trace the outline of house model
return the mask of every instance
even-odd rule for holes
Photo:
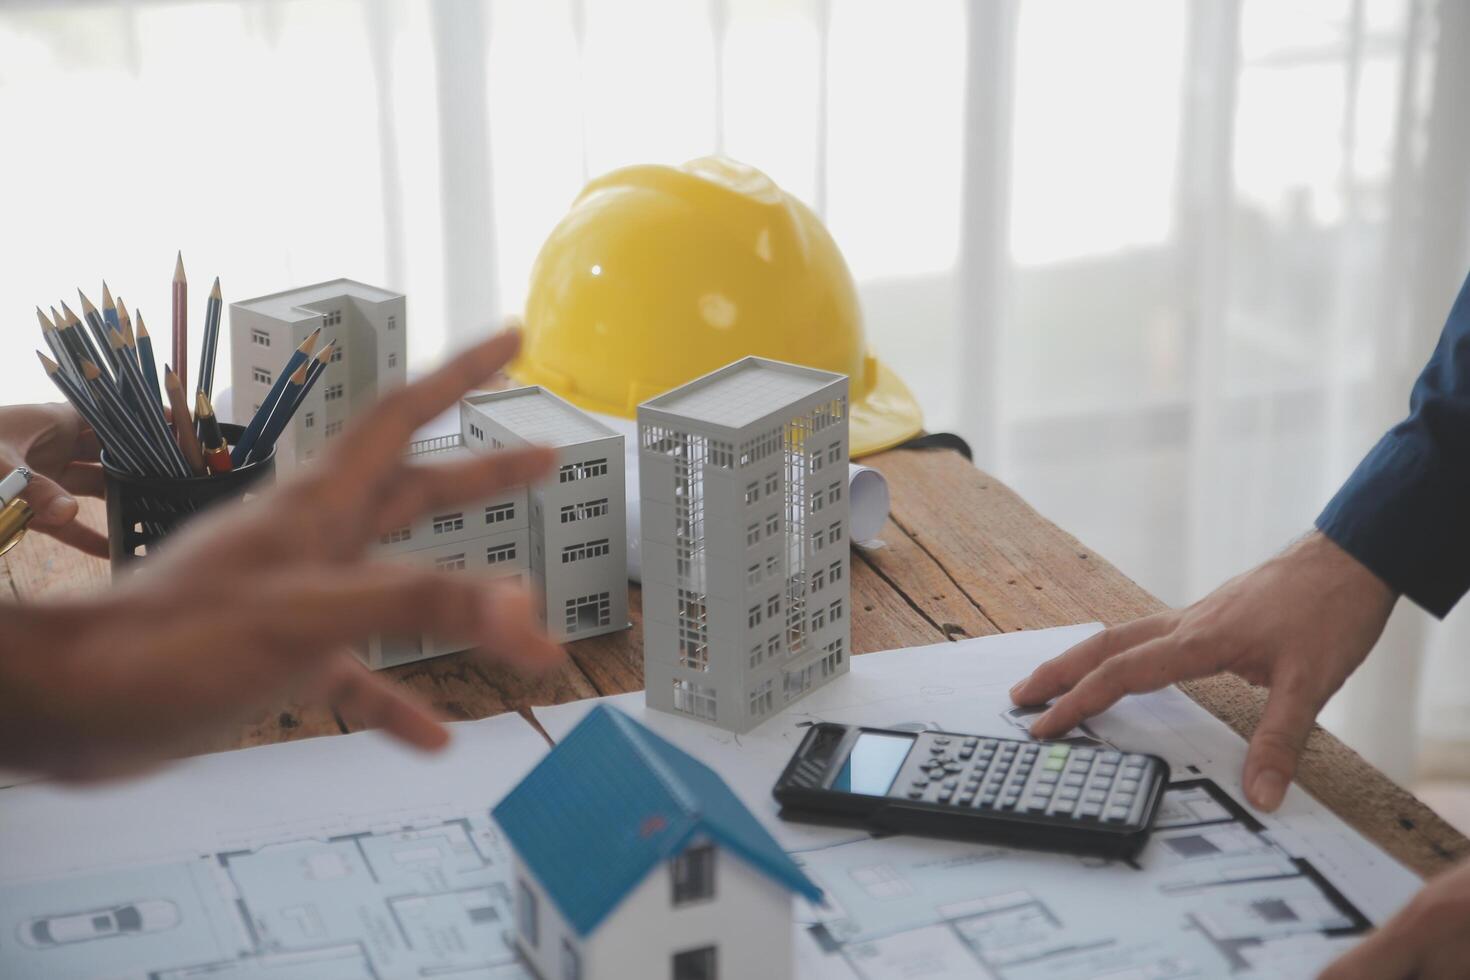
[[[439,570],[519,577],[528,582],[530,565],[529,492],[524,486],[508,490],[475,504],[422,516],[410,524],[390,530],[381,536],[375,550],[382,557],[431,565]],[[426,635],[374,637],[358,655],[371,667],[380,669],[465,649],[461,638]],[[410,463],[434,464],[467,457],[474,451],[465,446],[462,433],[412,442],[409,451]]]
[[[741,733],[848,668],[849,553],[847,545],[848,379],[841,375],[749,356],[642,404],[638,409],[645,685],[647,704]]]
[[[544,600],[543,615],[548,632],[559,641],[584,638],[629,627],[627,607],[626,528],[623,437],[548,391],[534,386],[471,395],[461,401],[461,427],[465,445],[474,452],[539,444],[556,450],[557,471],[543,484],[529,488],[529,569],[532,582]]]
[[[230,331],[233,413],[238,424],[246,425],[260,405],[292,351],[317,327],[323,328],[320,343],[338,342],[330,362],[275,445],[278,470],[317,456],[325,443],[340,434],[347,419],[375,401],[384,390],[404,384],[406,376],[406,301],[404,295],[346,279],[338,279],[230,304]]]
[[[516,935],[519,948],[540,977],[579,980],[610,978],[665,978],[689,980],[742,977],[783,980],[793,975],[791,892],[819,902],[822,894],[713,771],[613,708],[597,705],[493,811],[514,852]]]

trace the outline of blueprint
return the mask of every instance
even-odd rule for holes
[[[1307,977],[1369,927],[1402,907],[1419,880],[1295,788],[1278,815],[1259,815],[1238,803],[1243,742],[1177,691],[1131,699],[1068,736],[1071,740],[1147,749],[1168,758],[1174,772],[1154,837],[1136,862],[1114,862],[785,823],[777,817],[769,788],[809,724],[817,719],[1007,735],[1022,733],[1029,713],[1012,708],[1004,692],[1018,677],[1097,628],[1070,627],[855,657],[850,672],[744,736],[643,709],[641,692],[608,699],[717,769],[826,893],[822,906],[795,905],[799,977],[878,980],[978,977],[1026,980]],[[546,740],[517,714],[455,725],[448,751],[422,755],[373,733],[306,740],[190,759],[141,780],[86,789],[36,783],[0,790],[0,977],[153,980],[379,980],[432,977],[531,980],[510,946],[509,855],[488,810],[547,752]],[[571,729],[592,701],[536,710],[553,739]]]
[[[748,734],[737,736],[643,708],[641,691],[610,700],[718,770],[826,894],[825,904],[798,912],[800,976],[872,980],[989,977],[1005,980],[1173,980],[1183,978],[1311,976],[1373,924],[1394,913],[1417,889],[1419,880],[1295,787],[1278,814],[1259,815],[1241,804],[1239,776],[1246,746],[1235,734],[1175,689],[1128,700],[1068,736],[1070,741],[1151,751],[1169,760],[1172,774],[1155,833],[1136,862],[1106,861],[976,844],[901,837],[873,838],[860,832],[794,824],[778,819],[769,787],[810,724],[821,719],[891,728],[938,729],[998,736],[1023,736],[1031,712],[1012,707],[1007,689],[1030,669],[1098,629],[1084,625],[855,657],[850,672]],[[577,723],[586,702],[535,710],[553,740]]]

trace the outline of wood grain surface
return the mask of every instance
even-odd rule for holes
[[[857,653],[1090,621],[1117,624],[1161,609],[1165,606],[1069,534],[1042,517],[1008,488],[948,451],[893,451],[863,460],[886,474],[892,491],[892,515],[876,547],[855,549],[851,575],[852,647]],[[635,586],[630,600],[631,630],[570,644],[567,662],[544,677],[520,678],[468,652],[387,671],[449,718],[460,721],[516,710],[529,717],[529,707],[642,688],[640,596]],[[1310,738],[1298,782],[1349,823],[1421,875],[1429,875],[1470,854],[1470,840],[1320,727]],[[33,534],[0,562],[0,590],[23,600],[44,599],[102,587],[107,582],[107,566]],[[263,714],[222,749],[351,731],[357,724],[324,705],[284,705]],[[1264,703],[1263,692],[1231,675],[1184,685],[1187,694],[1243,736],[1252,731]],[[88,500],[83,519],[102,527],[101,506]]]

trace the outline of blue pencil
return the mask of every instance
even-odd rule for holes
[[[321,331],[318,326],[290,356],[268,393],[231,452],[232,462],[235,467],[244,465],[287,386],[291,377],[310,357]],[[241,398],[243,393],[235,392],[235,398]]]
[[[263,459],[272,449],[275,443],[325,369],[335,345],[335,339],[322,349],[311,363],[300,365],[291,377],[287,391],[278,401],[259,437],[251,454],[252,459]],[[291,388],[300,389],[292,393]]]
[[[137,324],[136,335],[137,350],[141,369],[145,380],[153,393],[157,394],[160,390],[151,337],[146,328],[141,310],[135,310]]]

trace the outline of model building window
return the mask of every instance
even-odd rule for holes
[[[674,954],[672,960],[672,980],[717,980],[717,957],[716,946],[707,946]]]
[[[811,452],[810,457],[810,470],[817,471],[821,469],[823,465],[823,452],[820,448]]]
[[[825,584],[825,573],[824,569],[819,568],[812,573],[810,588],[811,592],[821,591]]]
[[[341,310],[334,310],[326,314],[323,319],[324,325],[331,326],[341,323]]]
[[[829,611],[830,619],[835,622],[841,619],[843,615],[843,603],[841,599],[833,601],[829,607]]]
[[[705,720],[714,721],[716,717],[716,689],[680,678],[675,678],[673,682],[674,704],[675,711],[691,715]]]
[[[820,511],[824,505],[825,499],[823,492],[820,489],[812,492],[810,503],[810,511],[813,513]]]
[[[560,522],[564,524],[605,516],[608,512],[608,498],[599,498],[599,499],[561,507],[559,512],[560,516]]]
[[[517,905],[518,927],[522,938],[533,948],[539,946],[539,931],[537,898],[524,880],[519,880]]]
[[[758,642],[752,646],[749,656],[749,667],[753,669],[759,666],[764,657],[764,647],[762,643]]]
[[[777,556],[772,555],[767,557],[765,564],[765,571],[767,576],[771,576],[777,573],[779,565],[779,560]]]
[[[766,519],[765,526],[765,533],[769,536],[777,534],[780,529],[780,519],[778,515],[771,515]]]
[[[486,558],[487,564],[493,565],[514,560],[516,556],[516,544],[512,543],[489,546],[486,551]]]
[[[827,493],[829,502],[836,502],[841,500],[842,496],[842,483],[839,481],[829,485]]]
[[[759,542],[760,536],[760,528],[758,524],[753,524],[748,526],[746,536],[747,546],[753,546]]]
[[[606,475],[607,471],[607,458],[601,458],[562,466],[559,471],[559,482],[572,482],[577,480],[588,479]]]
[[[390,369],[396,367],[398,362],[398,356],[396,352],[389,352],[387,356],[387,365]]]
[[[324,438],[330,438],[334,437],[342,431],[343,425],[342,421],[338,420],[327,423],[324,429]]]
[[[765,485],[765,490],[768,495],[776,493],[779,488],[779,474],[771,474],[766,478]]]
[[[841,450],[840,444],[833,444],[828,450],[828,462],[835,464],[839,461]]]
[[[748,627],[753,628],[762,622],[762,610],[759,604],[748,610]]]
[[[772,708],[772,690],[773,684],[772,680],[768,679],[759,685],[751,692],[749,708],[751,714],[757,716],[766,715]]]
[[[335,345],[329,359],[331,363],[338,363],[342,360],[343,354],[343,349],[341,345]]]
[[[561,560],[563,564],[604,556],[610,552],[609,539],[597,539],[596,540],[569,546],[562,548]]]
[[[472,437],[480,441],[484,439],[483,433],[476,424],[471,423],[468,427]]]
[[[769,638],[766,644],[766,655],[768,659],[773,659],[779,654],[781,645],[781,640],[779,636]]]
[[[760,497],[760,489],[758,483],[754,482],[747,485],[744,492],[744,504],[751,505],[758,501]]]
[[[807,691],[811,685],[815,663],[797,671],[788,671],[783,674],[783,696],[787,701]]]
[[[484,512],[486,524],[494,524],[513,520],[515,515],[515,503],[507,503],[496,505],[487,506]]]
[[[841,581],[843,575],[842,563],[840,559],[830,565],[828,571],[828,576],[831,582]]]
[[[344,394],[344,383],[335,383],[327,386],[324,395],[324,400],[329,402],[341,399]]]
[[[582,632],[608,626],[610,622],[610,593],[603,592],[579,597],[567,600],[565,605],[566,633]]]
[[[272,374],[269,370],[258,367],[252,367],[252,378],[255,382],[267,385],[271,384],[273,380]]]
[[[824,547],[826,538],[824,529],[818,527],[812,534],[813,550],[819,550]]]
[[[392,331],[396,330],[397,326],[396,316],[389,316],[387,319],[387,330]]]
[[[813,632],[821,629],[826,625],[826,620],[825,611],[821,609],[817,609],[812,613],[811,620],[811,628]]]
[[[835,522],[829,527],[828,534],[828,540],[834,544],[842,540],[842,526],[841,522]]]
[[[844,644],[841,637],[824,646],[824,656],[821,662],[822,666],[822,673],[824,677],[829,676],[835,672],[842,662],[844,653]]]
[[[391,530],[386,534],[380,537],[380,542],[384,544],[392,544],[410,540],[411,536],[411,527],[405,526]]]
[[[746,582],[748,586],[753,586],[759,583],[761,579],[761,567],[758,562],[747,569]]]
[[[448,533],[462,530],[464,526],[463,512],[434,516],[432,524],[434,534]]]
[[[766,607],[766,615],[773,619],[779,615],[781,606],[780,597],[772,597],[767,600]]]
[[[711,844],[703,843],[689,847],[671,860],[673,887],[673,902],[677,906],[710,899],[715,894],[715,848]]]
[[[435,568],[441,571],[462,571],[466,568],[465,553],[459,553],[457,554],[435,558]]]
[[[269,348],[271,345],[271,337],[269,333],[263,330],[252,328],[250,332],[250,338],[253,345]]]
[[[314,428],[315,419],[314,412],[306,412],[303,416],[303,424],[304,428],[309,429]]]

